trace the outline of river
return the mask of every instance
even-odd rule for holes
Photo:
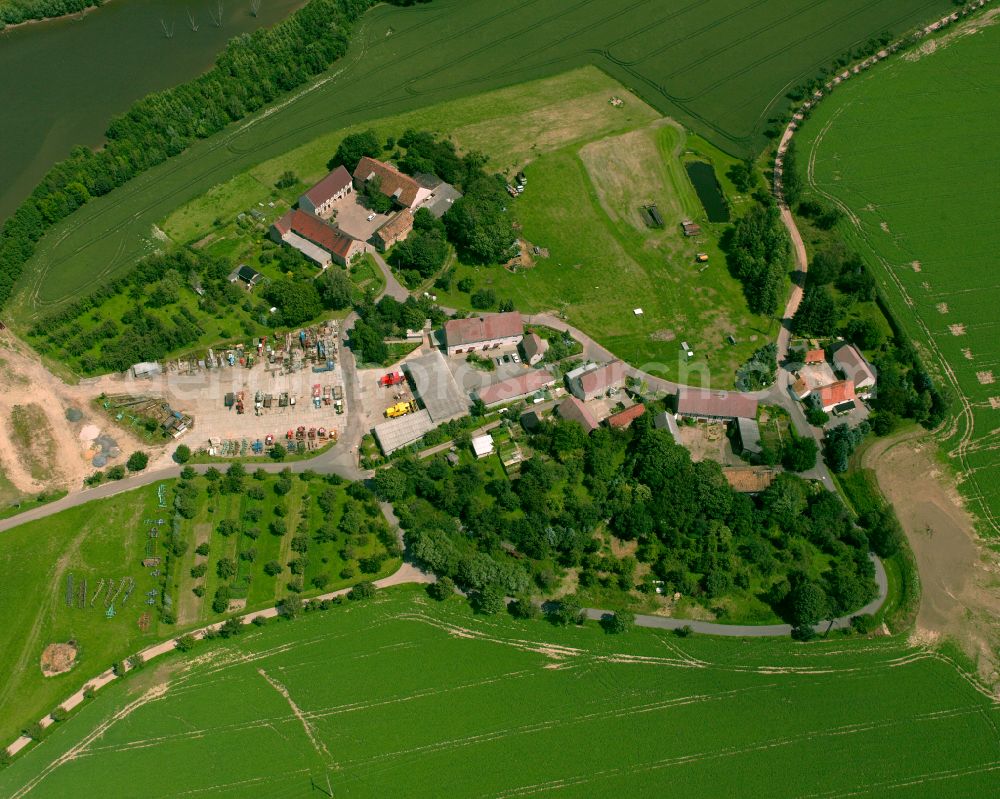
[[[147,93],[183,83],[208,69],[229,38],[279,21],[303,4],[303,0],[261,0],[257,18],[251,16],[249,0],[115,0],[86,14],[12,28],[0,34],[0,162],[0,219],[6,218],[30,192],[51,165],[66,156],[75,144],[100,145],[109,119]],[[190,10],[198,30],[194,32],[187,16]],[[211,17],[218,18],[220,6],[222,25],[216,27]]]

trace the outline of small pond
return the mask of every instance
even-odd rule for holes
[[[704,161],[692,161],[685,164],[686,171],[706,212],[709,222],[728,222],[730,218],[729,207],[712,165]]]

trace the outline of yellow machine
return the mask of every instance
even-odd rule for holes
[[[397,418],[416,411],[417,407],[415,401],[410,401],[398,403],[386,409],[384,413],[386,418]]]

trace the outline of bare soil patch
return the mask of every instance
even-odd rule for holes
[[[67,384],[49,371],[36,354],[7,330],[0,334],[0,348],[3,363],[0,372],[0,468],[14,486],[22,493],[34,493],[44,489],[65,488],[69,490],[81,490],[83,478],[93,471],[89,458],[93,456],[92,441],[80,437],[81,430],[89,425],[105,426],[105,421],[91,412],[91,401],[115,381],[112,376],[84,381],[76,385]],[[33,435],[32,452],[39,460],[33,468],[23,463],[19,455],[12,415],[15,406],[33,407],[31,422],[39,432]],[[133,436],[117,431],[113,433],[124,454],[145,447]],[[76,410],[69,419],[66,410],[71,408]]]
[[[54,676],[71,670],[75,664],[78,651],[74,642],[66,643],[52,643],[46,647],[41,656],[40,666],[44,676]]]
[[[920,574],[922,591],[916,634],[934,640],[943,635],[955,639],[977,663],[981,676],[993,683],[998,680],[996,653],[1000,638],[995,621],[1000,613],[1000,595],[996,577],[1000,569],[1000,559],[994,551],[982,546],[976,535],[973,519],[964,508],[954,483],[934,459],[934,442],[927,437],[880,441],[864,453],[863,464],[875,471],[881,491],[894,506],[913,550]]]

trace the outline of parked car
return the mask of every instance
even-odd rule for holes
[[[510,356],[514,364],[515,363],[520,363],[520,359],[518,354],[514,353]]]
[[[503,359],[499,356],[495,358],[495,361],[498,366],[502,364],[503,363]]]
[[[376,215],[375,213],[368,214],[367,221],[370,222],[374,220]]]

